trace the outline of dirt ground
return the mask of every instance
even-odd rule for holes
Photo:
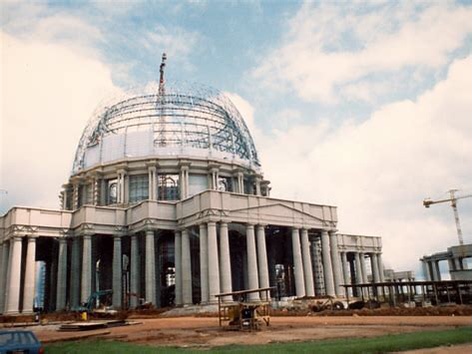
[[[141,319],[130,320],[138,323],[127,326],[80,332],[57,332],[58,325],[35,326],[31,328],[43,343],[68,340],[74,340],[96,337],[156,346],[170,345],[174,346],[206,348],[210,347],[234,344],[263,344],[279,342],[302,341],[341,338],[363,338],[390,334],[429,330],[437,330],[453,328],[459,326],[472,326],[471,316],[414,316],[352,316],[348,317],[302,316],[293,317],[285,316],[283,317],[272,317],[270,326],[266,327],[259,331],[247,332],[242,332],[222,330],[218,326],[218,319],[214,317],[188,317]],[[456,348],[460,352],[472,352],[472,345],[439,349],[439,353],[453,353]]]
[[[410,309],[402,308],[388,308],[334,311],[317,313],[312,313],[308,310],[300,311],[291,311],[283,310],[273,311],[270,326],[265,326],[259,331],[248,332],[228,331],[219,327],[217,318],[214,313],[200,313],[197,318],[193,316],[179,317],[168,317],[161,311],[127,312],[119,313],[117,318],[126,319],[133,324],[125,326],[94,330],[73,332],[58,332],[60,324],[77,320],[76,316],[68,313],[51,314],[43,318],[42,325],[29,326],[43,343],[50,343],[59,341],[82,340],[89,338],[109,339],[153,346],[175,346],[199,348],[207,348],[235,344],[243,344],[247,345],[343,338],[362,338],[419,331],[450,329],[459,326],[467,326],[472,329],[472,306],[448,306]],[[420,351],[411,351],[415,354],[433,353],[440,354],[472,353],[472,343],[451,347],[442,347]],[[20,322],[33,321],[31,316],[0,317],[0,327],[20,326]]]

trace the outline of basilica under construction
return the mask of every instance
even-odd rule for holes
[[[14,207],[0,218],[0,314],[32,313],[36,306],[48,312],[72,309],[86,301],[93,292],[112,289],[111,305],[115,308],[136,308],[142,301],[160,307],[215,303],[217,294],[240,290],[272,287],[271,298],[315,296],[319,295],[344,296],[345,284],[367,283],[368,274],[375,283],[383,281],[381,238],[338,233],[337,207],[302,201],[286,200],[271,197],[271,185],[262,170],[255,144],[243,118],[231,101],[222,92],[195,85],[166,83],[164,79],[165,57],[162,59],[159,85],[129,92],[98,108],[85,128],[77,148],[70,178],[61,188],[61,209]],[[257,291],[252,300],[259,300]]]

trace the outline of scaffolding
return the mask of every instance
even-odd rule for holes
[[[213,153],[222,158],[237,158],[256,168],[260,166],[258,155],[252,138],[244,120],[234,104],[222,92],[196,84],[182,83],[166,83],[165,91],[157,89],[151,85],[144,89],[130,91],[111,103],[98,108],[86,127],[80,139],[73,165],[73,174],[99,163],[104,163],[122,158],[154,155],[159,156],[173,155],[197,152],[207,157]]]

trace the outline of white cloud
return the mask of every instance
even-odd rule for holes
[[[262,157],[262,166],[266,175],[272,182],[273,196],[338,205],[339,231],[383,236],[385,263],[398,269],[415,269],[418,260],[423,254],[445,250],[450,244],[458,244],[450,206],[445,205],[425,210],[421,201],[428,196],[435,196],[455,186],[470,191],[472,187],[472,141],[470,134],[472,127],[470,116],[472,109],[472,56],[455,62],[450,66],[447,79],[438,83],[432,90],[424,93],[415,101],[396,102],[380,108],[362,123],[347,122],[338,128],[328,121],[292,126],[288,131],[278,131],[275,138],[266,138],[255,140]],[[460,209],[466,241],[472,242],[470,199],[463,199]]]
[[[174,27],[170,30],[162,25],[156,25],[153,31],[149,31],[142,37],[141,42],[142,46],[149,51],[160,57],[160,53],[164,52],[176,62],[184,63],[187,68],[191,67],[189,59],[190,55],[194,52],[198,44],[202,40],[199,34],[195,32],[190,32],[178,27]]]
[[[440,3],[418,8],[406,3],[388,4],[367,9],[357,5],[351,8],[343,5],[306,3],[288,24],[288,33],[283,41],[282,46],[263,58],[259,67],[252,74],[270,88],[283,85],[295,89],[299,96],[306,100],[317,100],[334,103],[337,99],[337,89],[361,79],[368,79],[369,75],[395,72],[399,70],[418,66],[437,69],[447,63],[449,54],[464,44],[464,40],[472,34],[472,8],[453,5],[449,3]],[[369,98],[369,93],[364,93],[359,97],[354,96],[351,98]]]
[[[2,206],[3,211],[12,204],[58,207],[57,195],[63,183],[66,182],[72,165],[72,160],[80,135],[97,103],[97,97],[103,97],[104,93],[113,93],[116,89],[111,80],[110,70],[101,62],[76,48],[52,40],[47,35],[44,40],[39,38],[16,38],[2,32],[1,37],[2,48],[1,113],[3,124],[1,143],[4,151],[1,160],[2,188],[8,189],[8,196]]]

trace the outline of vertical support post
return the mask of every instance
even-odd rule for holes
[[[378,253],[377,256],[378,265],[379,275],[380,282],[384,282],[385,281],[384,270],[383,264],[382,255],[381,253]]]
[[[262,195],[261,190],[261,179],[260,177],[256,177],[255,183],[256,189],[255,194],[259,196],[261,196]]]
[[[434,261],[434,269],[436,277],[435,277],[437,281],[441,281],[441,275],[439,265],[439,261]]]
[[[240,194],[244,194],[244,176],[242,172],[238,172],[237,176],[238,184],[238,193]]]
[[[19,237],[12,237],[10,240],[9,265],[8,264],[7,276],[6,311],[3,313],[9,314],[13,314],[19,312],[20,281],[21,264],[22,252],[22,239]]]
[[[156,288],[155,265],[155,249],[154,230],[146,230],[145,234],[146,248],[146,252],[145,259],[146,263],[145,268],[145,282],[146,280],[145,289],[145,293],[146,301],[156,305]]]
[[[156,185],[157,185],[156,180],[156,167],[154,166],[149,166],[148,169],[148,189],[149,199],[153,201],[157,200]]]
[[[295,284],[296,296],[301,297],[306,296],[305,289],[305,283],[303,267],[301,251],[300,242],[300,236],[298,228],[292,228],[292,244],[293,262],[294,268]]]
[[[303,261],[306,295],[309,296],[315,296],[314,287],[314,283],[312,263],[310,248],[310,243],[308,237],[308,230],[305,228],[301,228],[301,242]]]
[[[78,209],[79,201],[79,186],[77,181],[76,181],[74,182],[73,183],[73,199],[72,208],[73,210]]]
[[[24,283],[23,300],[23,313],[33,313],[34,298],[35,292],[35,273],[36,245],[36,238],[28,236],[27,243],[26,262]]]
[[[228,230],[228,224],[224,222],[220,222],[220,259],[221,281],[221,291],[224,293],[232,292],[232,284],[231,267],[230,250]],[[232,301],[231,296],[220,299],[223,301]]]
[[[362,270],[360,253],[359,252],[355,252],[355,260],[356,278],[356,284],[362,284],[363,282]]]
[[[330,253],[330,249],[328,231],[322,229],[321,233],[322,253],[324,275],[324,279],[325,285],[326,295],[331,296],[335,296],[334,283],[332,265]]]
[[[208,239],[206,225],[202,223],[199,226],[199,235],[200,257],[200,275],[201,297],[201,303],[205,304],[208,303],[209,299],[208,267]]]
[[[131,236],[131,245],[130,254],[131,258],[130,263],[130,308],[136,308],[138,304],[138,300],[139,290],[138,292],[140,275],[139,272],[139,264],[138,241],[138,237],[136,233]]]
[[[365,262],[365,255],[366,254],[362,253],[360,255],[361,266],[362,272],[362,282],[364,283],[368,283],[367,276],[367,272]]]
[[[216,223],[211,221],[207,223],[208,251],[208,264],[209,286],[209,302],[216,303],[218,299],[214,296],[220,293],[220,275],[219,268],[218,245],[217,238]]]
[[[122,252],[121,235],[113,235],[113,246],[114,244],[113,253],[113,257],[112,280],[112,286],[113,290],[112,303],[114,308],[122,308]]]
[[[191,261],[191,253],[189,235],[188,231],[184,228],[182,231],[182,284],[183,304],[185,305],[192,304],[192,284]]]
[[[371,266],[372,270],[372,274],[373,282],[377,283],[380,282],[380,278],[378,266],[377,254],[375,253],[371,253],[370,256]]]
[[[182,237],[180,231],[175,231],[174,234],[175,259],[175,302],[176,306],[180,306],[183,304],[182,289]]]
[[[7,281],[8,267],[9,261],[8,263],[9,253],[9,244],[4,240],[0,248],[1,255],[0,264],[0,313],[4,313],[6,309],[5,301],[5,297],[7,288],[6,285]]]
[[[87,301],[89,296],[91,295],[92,275],[92,268],[91,270],[92,262],[92,246],[91,235],[83,235],[82,266],[81,291],[81,296],[80,300],[82,303]]]
[[[339,296],[345,295],[341,291],[340,285],[342,281],[341,273],[340,258],[338,248],[338,242],[336,233],[333,231],[329,233],[331,254],[331,258],[333,269],[334,290],[336,295]]]
[[[257,261],[256,247],[254,229],[254,225],[248,224],[246,226],[246,233],[247,253],[248,275],[248,283],[249,289],[255,289],[259,288],[258,272]],[[259,300],[259,293],[258,292],[254,293],[249,293],[249,300]]]
[[[58,271],[57,278],[56,301],[56,311],[60,311],[65,309],[66,305],[66,300],[67,278],[67,238],[59,238],[58,241],[59,245],[58,254]]]
[[[72,240],[71,261],[71,290],[70,297],[71,307],[74,308],[78,307],[80,303],[80,293],[79,295],[81,279],[80,276],[81,272],[81,268],[80,259],[81,259],[80,252],[80,238],[75,236]]]
[[[259,278],[259,286],[262,288],[267,288],[270,286],[269,279],[268,262],[267,257],[266,242],[265,227],[262,225],[257,225],[257,248],[258,254]],[[267,297],[269,293],[265,291],[262,294],[262,300],[269,300]]]
[[[346,285],[350,284],[349,264],[348,263],[347,256],[347,252],[341,252],[341,261],[342,265],[343,273],[344,284]],[[345,286],[346,296],[349,296],[349,291],[352,289]]]

